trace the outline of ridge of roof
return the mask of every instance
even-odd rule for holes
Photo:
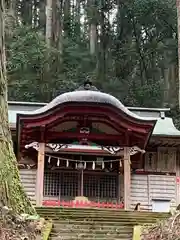
[[[27,105],[25,106],[30,105],[31,105],[34,106],[32,105],[37,106],[44,106],[48,103],[40,102],[31,102],[17,101],[8,101],[8,105]]]
[[[159,112],[157,111],[162,112],[160,111],[165,112],[170,111],[170,108],[156,108],[140,107],[136,107],[124,106],[131,111],[133,110],[136,111],[149,111],[154,112],[152,111]],[[48,104],[49,103],[41,102],[34,102],[18,101],[8,101],[8,105],[19,105],[24,106],[22,105],[27,106],[44,106]]]
[[[158,112],[166,112],[170,111],[170,108],[154,108],[140,107],[131,107],[127,106],[128,109],[132,111],[132,110],[137,111],[143,111]]]

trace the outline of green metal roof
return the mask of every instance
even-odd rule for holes
[[[16,120],[18,112],[19,113],[23,113],[26,111],[17,111],[9,110],[8,113],[8,119],[10,124],[16,124]]]
[[[154,136],[159,136],[176,137],[180,137],[180,132],[175,126],[173,122],[172,118],[165,117],[164,119],[159,118],[157,122],[156,123],[153,133]]]

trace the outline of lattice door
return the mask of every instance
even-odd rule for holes
[[[50,171],[46,171],[44,175],[44,196],[47,197],[51,198],[56,197],[60,199],[65,199],[69,200],[70,199],[74,199],[74,197],[78,195],[78,173],[76,172]]]
[[[84,176],[84,195],[90,199],[90,200],[97,201],[104,201],[108,202],[117,201],[117,196],[118,192],[117,190],[118,186],[118,182],[117,175],[113,175],[105,173],[97,174],[93,173],[85,173]]]

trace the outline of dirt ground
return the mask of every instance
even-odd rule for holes
[[[163,221],[159,221],[159,222],[155,224],[150,227],[146,226],[143,227],[142,235],[141,236],[141,240],[176,240],[180,239],[180,211],[177,212],[172,216],[168,219]]]
[[[0,240],[36,240],[38,235],[40,235],[44,224],[43,220],[37,217],[37,216],[32,217],[34,216],[20,215],[16,215],[11,212],[12,211],[7,208],[0,208]]]

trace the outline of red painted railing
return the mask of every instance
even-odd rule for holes
[[[80,208],[84,208],[88,207],[93,208],[109,208],[118,209],[122,209],[124,208],[124,204],[122,203],[118,204],[117,202],[116,204],[104,202],[93,202],[77,201],[67,201],[45,200],[47,201],[43,201],[43,206],[50,207],[59,207]]]

